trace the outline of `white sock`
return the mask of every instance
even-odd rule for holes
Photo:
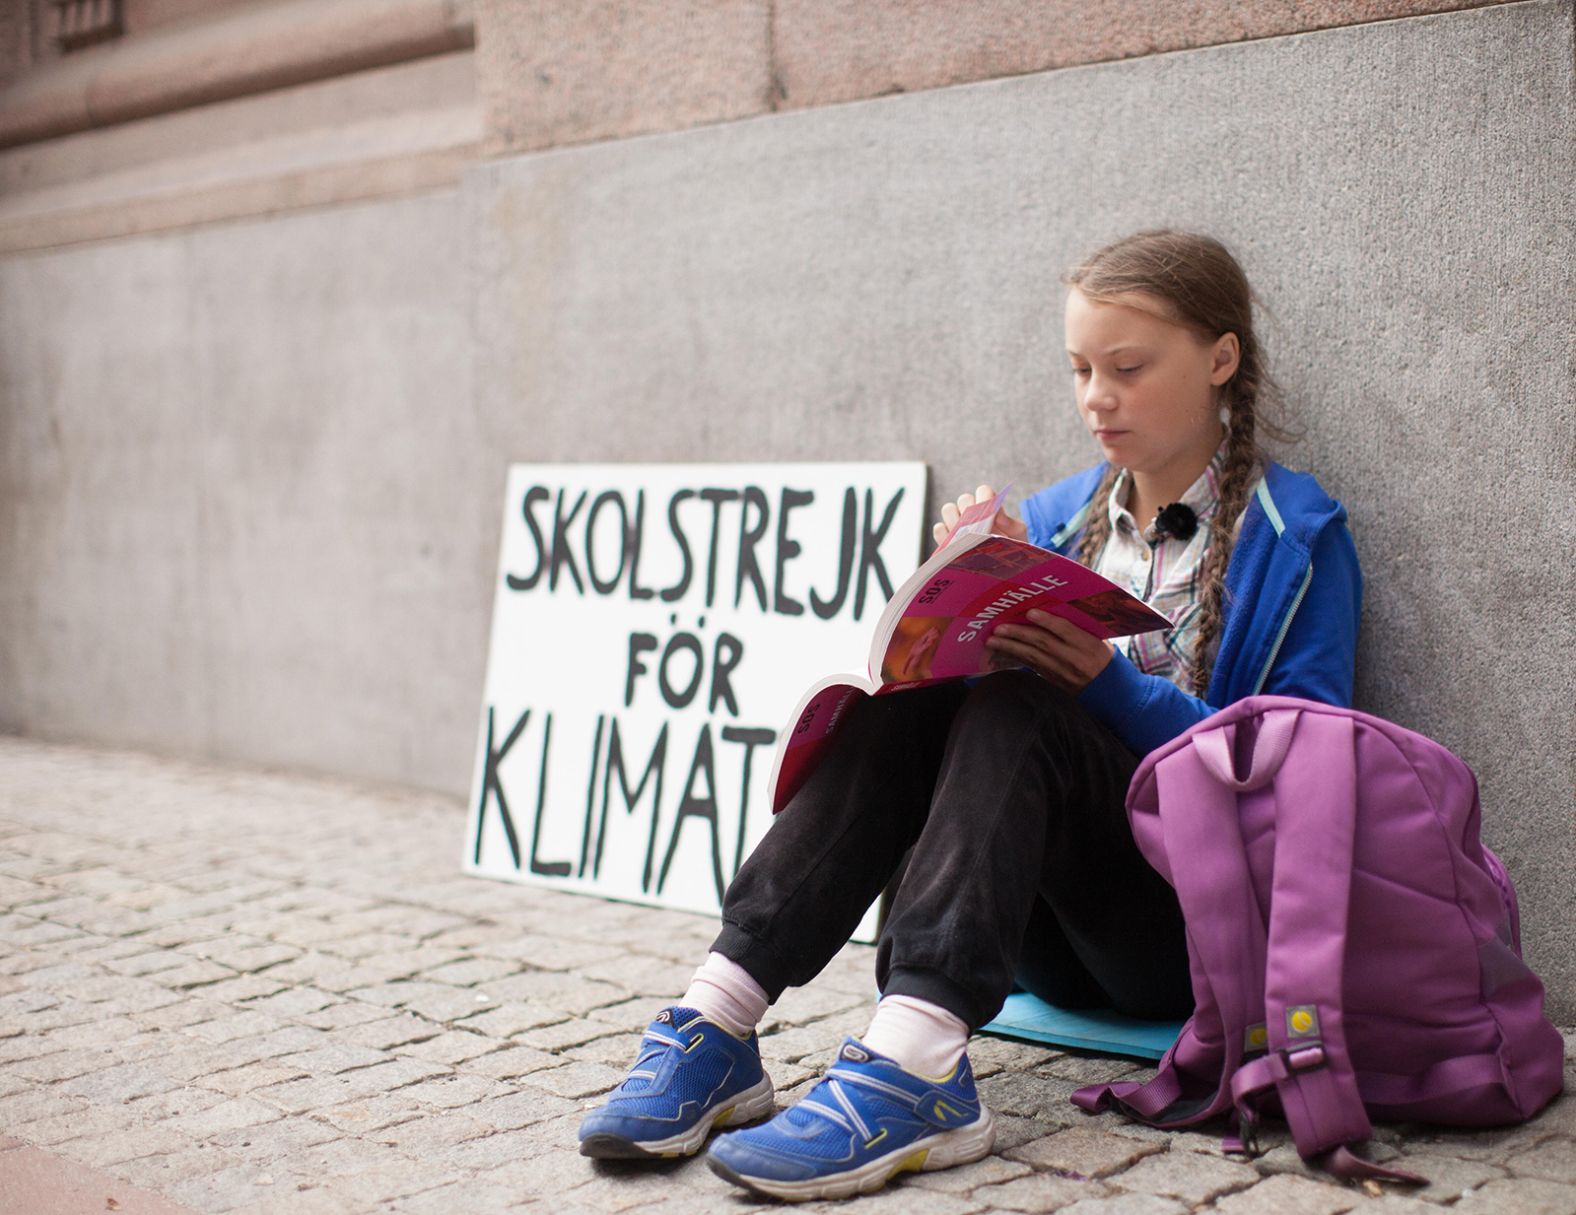
[[[935,1004],[918,998],[897,994],[882,997],[870,1025],[861,1040],[870,1049],[895,1060],[907,1071],[925,1077],[939,1079],[950,1074],[966,1047],[968,1032],[966,1024],[951,1012]]]
[[[765,991],[743,967],[713,950],[695,973],[679,1004],[693,1009],[740,1038],[746,1038],[754,1032],[770,1003]]]

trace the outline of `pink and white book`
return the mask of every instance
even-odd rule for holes
[[[998,625],[1022,621],[1031,609],[1065,618],[1096,637],[1108,640],[1170,627],[1170,621],[1124,589],[1074,560],[988,530],[1005,497],[1004,493],[966,510],[935,552],[895,592],[877,623],[866,675],[847,673],[824,677],[805,693],[779,740],[771,780],[773,813],[781,811],[807,778],[854,704],[861,699],[986,674],[1005,665],[984,643]]]

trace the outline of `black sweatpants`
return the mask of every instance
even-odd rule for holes
[[[1015,983],[1064,1008],[1109,1005],[1134,1016],[1181,1017],[1193,1007],[1182,920],[1174,892],[1140,855],[1127,825],[1123,798],[1138,760],[1066,695],[1032,673],[1015,671],[870,699],[855,706],[826,758],[781,814],[733,880],[724,898],[722,931],[712,947],[747,970],[774,1000],[787,987],[807,983],[838,951],[913,848],[879,941],[876,979],[883,994],[909,994],[943,1006],[974,1030],[994,1018]]]

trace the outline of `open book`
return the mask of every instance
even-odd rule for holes
[[[1006,491],[966,510],[935,552],[896,591],[878,620],[869,658],[869,676],[843,673],[822,678],[805,693],[779,740],[771,781],[773,813],[780,811],[803,784],[856,700],[1016,666],[985,647],[986,640],[997,625],[1021,621],[1031,609],[1063,617],[1096,637],[1107,639],[1169,628],[1169,620],[1120,587],[1077,562],[1031,544],[989,532]]]

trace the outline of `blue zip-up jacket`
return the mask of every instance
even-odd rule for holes
[[[1222,707],[1256,693],[1295,696],[1340,706],[1351,705],[1361,596],[1361,574],[1343,506],[1328,496],[1313,477],[1270,463],[1248,505],[1226,572],[1222,630],[1207,695],[1201,700],[1162,677],[1143,674],[1118,648],[1109,664],[1079,695],[1080,702],[1141,758]],[[1077,541],[1105,468],[1103,464],[1067,478],[1025,499],[1020,507],[1032,543],[1064,553]]]

